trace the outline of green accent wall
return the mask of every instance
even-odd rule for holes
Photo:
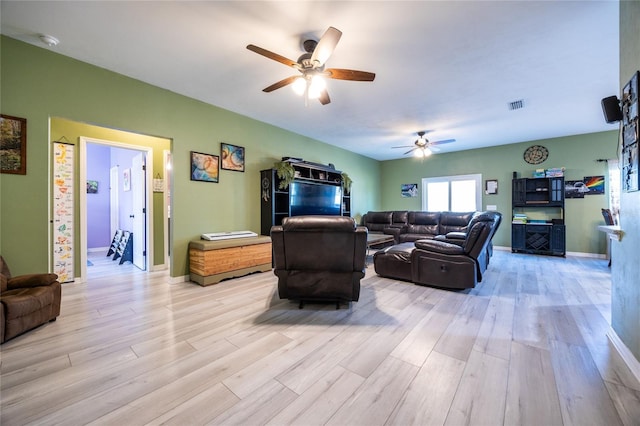
[[[626,193],[622,192],[620,202],[620,225],[624,233],[623,237],[620,242],[612,241],[612,316],[611,321],[612,327],[618,336],[640,363],[640,263],[638,259],[638,247],[640,247],[640,191]],[[616,95],[620,98],[622,89],[636,71],[640,70],[640,6],[640,1],[620,1],[620,92]]]
[[[422,197],[408,198],[401,197],[401,183],[417,183],[422,194],[421,179],[429,177],[476,174],[481,174],[483,181],[490,179],[498,179],[498,194],[482,196],[483,210],[488,205],[496,205],[498,211],[503,214],[503,222],[493,240],[496,246],[511,247],[511,184],[514,170],[521,177],[532,177],[536,168],[565,167],[565,180],[581,180],[586,176],[606,176],[605,188],[608,188],[607,163],[595,160],[617,158],[618,130],[612,131],[525,142],[480,149],[437,154],[421,160],[413,157],[382,162],[383,181],[381,206],[383,210],[421,210]],[[600,208],[608,208],[607,194],[587,195],[581,199],[567,199],[565,205],[565,221],[568,252],[606,254],[606,236],[596,228],[604,223]],[[549,149],[549,157],[545,162],[536,166],[528,164],[522,158],[526,148],[535,144],[543,145]]]
[[[0,40],[0,103],[2,113],[27,119],[27,176],[0,174],[0,250],[15,274],[37,271],[50,270],[50,208],[51,142],[61,135],[53,134],[52,117],[171,140],[173,164],[172,198],[171,257],[170,274],[174,277],[188,276],[188,243],[205,232],[260,229],[260,189],[259,170],[270,167],[283,156],[301,157],[306,160],[324,164],[332,163],[353,178],[352,209],[358,219],[364,212],[379,208],[380,162],[310,138],[299,135],[199,101],[3,36]],[[219,184],[190,181],[190,151],[219,154],[221,141],[246,147],[245,173],[221,170]],[[65,135],[70,141],[75,135]],[[55,133],[67,132],[56,128]]]

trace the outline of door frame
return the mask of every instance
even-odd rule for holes
[[[81,136],[79,138],[79,157],[80,163],[79,172],[79,182],[86,182],[87,178],[87,144],[89,143],[144,152],[146,156],[146,164],[153,165],[153,148],[119,142]],[[146,220],[145,228],[146,236],[146,272],[152,271],[153,258],[153,212],[152,173],[148,170],[145,176],[145,207],[149,220]],[[80,226],[80,274],[79,281],[84,282],[87,277],[87,248],[88,244],[87,239],[87,200],[86,191],[79,190],[80,214],[79,222]],[[156,265],[156,269],[163,269],[166,265]]]

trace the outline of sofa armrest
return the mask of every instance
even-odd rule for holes
[[[457,239],[462,240],[466,239],[467,235],[467,232],[453,231],[446,234],[446,239],[453,240]]]
[[[286,265],[284,259],[284,238],[283,227],[280,225],[276,225],[271,228],[270,232],[270,236],[272,241],[272,250],[274,269],[274,274],[276,269],[277,270],[285,269]]]
[[[13,277],[7,280],[7,288],[8,290],[20,288],[29,288],[43,286],[48,286],[54,284],[58,279],[58,275],[51,273],[45,273],[41,274],[30,274]]]
[[[422,239],[414,242],[416,249],[418,249],[433,252],[450,255],[455,255],[464,254],[464,249],[459,245],[433,239]]]

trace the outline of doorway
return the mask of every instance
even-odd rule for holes
[[[87,182],[88,155],[89,147],[98,146],[114,152],[120,152],[124,159],[121,167],[114,167],[110,162],[103,165],[109,175],[110,184],[117,180],[117,185],[112,192],[110,188],[104,188],[109,194],[109,199],[118,198],[118,213],[111,209],[109,211],[119,215],[117,220],[112,214],[104,225],[110,232],[114,222],[119,227],[135,233],[133,238],[131,262],[139,270],[148,271],[153,255],[153,220],[147,219],[153,217],[153,213],[151,174],[146,172],[146,164],[153,164],[153,152],[152,148],[128,144],[116,141],[80,137],[80,182]],[[88,253],[88,232],[90,221],[93,219],[87,208],[87,191],[81,190],[80,195],[80,280],[85,281],[87,277]],[[126,194],[128,202],[121,202],[118,193]],[[122,266],[113,261],[115,267]]]

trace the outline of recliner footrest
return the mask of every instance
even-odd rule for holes
[[[373,257],[374,269],[378,275],[385,277],[397,279],[412,282],[411,261],[412,252],[416,249],[414,243],[410,242],[400,243],[375,252]]]

